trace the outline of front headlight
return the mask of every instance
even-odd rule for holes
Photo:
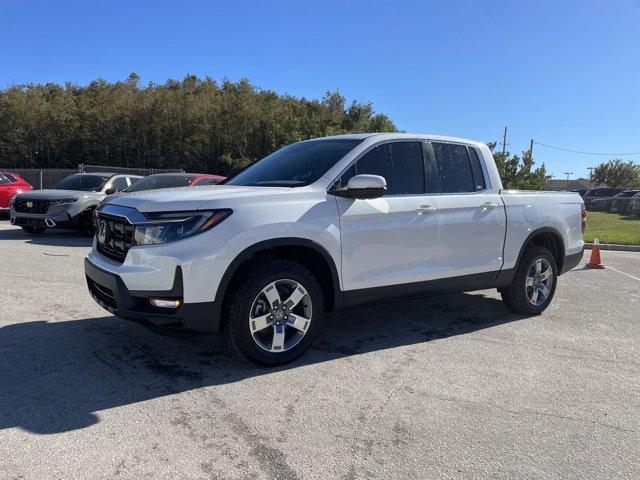
[[[134,236],[134,245],[144,245],[168,243],[190,237],[206,231],[218,224],[233,212],[229,209],[224,210],[181,212],[145,213],[145,215],[149,220],[149,222],[141,223],[135,225]]]

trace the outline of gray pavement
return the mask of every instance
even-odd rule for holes
[[[66,231],[31,238],[2,220],[0,234],[0,478],[320,479],[535,478],[640,478],[640,253],[603,251],[603,261],[610,267],[601,271],[577,269],[560,278],[555,300],[543,316],[526,318],[505,310],[495,291],[434,297],[354,310],[331,316],[322,339],[302,359],[284,368],[262,369],[236,361],[216,337],[186,341],[164,338],[140,326],[115,318],[96,305],[87,293],[81,264],[91,241]]]

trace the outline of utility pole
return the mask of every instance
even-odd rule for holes
[[[567,175],[567,183],[569,180],[570,175],[571,175],[575,172],[565,172],[563,173]]]
[[[594,167],[587,167],[590,173],[589,176],[589,181],[592,186],[593,183],[593,170],[596,168]]]
[[[502,151],[503,157],[506,153],[506,146],[508,145],[506,139],[507,141],[507,127],[505,126],[504,130],[502,146]]]
[[[530,141],[530,155],[532,161],[533,159],[533,147],[534,141],[532,138]]]

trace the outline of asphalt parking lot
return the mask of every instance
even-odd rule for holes
[[[0,478],[210,478],[214,479],[391,478],[640,478],[640,253],[603,252],[604,271],[577,269],[560,278],[555,300],[543,316],[526,318],[505,310],[495,291],[435,297],[349,311],[332,316],[323,337],[308,354],[285,368],[265,369],[238,362],[216,338],[188,342],[162,337],[138,325],[115,318],[96,305],[86,291],[81,262],[90,245],[90,239],[61,231],[31,238],[1,220],[0,239]]]

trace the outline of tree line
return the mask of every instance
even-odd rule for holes
[[[227,175],[289,143],[315,137],[344,133],[397,131],[397,127],[387,115],[375,112],[371,103],[349,102],[338,91],[328,91],[321,100],[301,98],[255,87],[246,78],[234,83],[226,78],[219,82],[209,77],[202,79],[190,74],[181,80],[168,79],[164,84],[151,83],[141,87],[139,75],[132,73],[125,81],[111,82],[98,78],[84,87],[70,82],[62,86],[54,83],[15,85],[0,90],[0,168],[76,168],[80,163],[137,168],[179,168],[189,171],[203,171]],[[524,151],[521,156],[493,151],[495,158],[505,188],[545,189],[549,177],[543,165],[534,169],[530,152]],[[492,151],[496,143],[489,143]]]
[[[396,127],[387,115],[374,112],[372,104],[354,101],[349,104],[338,91],[328,91],[321,100],[294,97],[256,88],[246,79],[235,82],[225,79],[220,82],[208,77],[203,79],[190,75],[180,81],[171,79],[162,84],[141,85],[138,75],[132,73],[126,80],[111,83],[99,78],[85,86],[68,83],[63,86],[51,83],[8,86],[0,91],[0,167],[31,168],[75,168],[81,163],[140,168],[182,168],[188,171],[207,171],[226,175],[286,144],[309,138],[349,132],[371,132],[397,131]]]

